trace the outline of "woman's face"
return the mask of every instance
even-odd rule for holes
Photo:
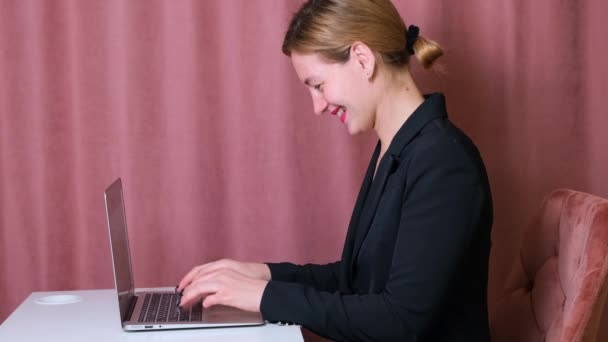
[[[303,54],[292,52],[291,57],[292,63],[299,78],[308,88],[312,98],[314,111],[317,115],[326,114],[334,115],[345,124],[349,133],[354,134],[373,128],[375,117],[375,105],[371,89],[370,74],[358,60],[352,57],[345,63],[329,63],[317,53],[309,54]]]

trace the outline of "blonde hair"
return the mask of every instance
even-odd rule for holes
[[[355,41],[360,41],[369,46],[379,60],[390,66],[403,67],[407,65],[411,54],[407,51],[406,42],[406,27],[400,15],[390,0],[308,0],[300,8],[292,18],[284,39],[282,50],[285,55],[291,56],[292,51],[300,53],[318,53],[330,61],[342,63],[348,61],[350,54],[350,47]],[[424,68],[430,68],[433,64],[443,53],[441,47],[433,41],[419,35],[413,46],[416,57]]]

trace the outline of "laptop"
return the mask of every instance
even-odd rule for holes
[[[121,321],[123,330],[128,331],[162,330],[175,329],[225,327],[260,325],[265,323],[260,313],[253,313],[230,307],[217,305],[204,309],[201,302],[188,309],[180,309],[178,305],[180,294],[173,291],[135,292],[127,230],[125,207],[121,179],[119,178],[105,190],[105,199],[115,283],[117,294]]]

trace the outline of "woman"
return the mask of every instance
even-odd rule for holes
[[[351,134],[373,129],[379,137],[352,215],[341,260],[327,265],[260,264],[223,260],[196,267],[182,279],[178,287],[183,293],[182,306],[188,306],[204,297],[203,306],[224,304],[262,313],[266,320],[294,322],[334,340],[457,341],[489,341],[486,294],[492,213],[491,195],[484,165],[474,144],[448,120],[443,94],[434,94],[423,96],[417,88],[409,71],[410,56],[414,55],[427,69],[443,52],[437,44],[418,35],[417,26],[406,28],[398,12],[389,0],[321,0],[306,2],[294,16],[285,37],[283,51],[290,58],[298,76],[311,92],[315,113],[337,115]]]

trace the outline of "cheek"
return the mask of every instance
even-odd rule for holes
[[[367,112],[369,111],[370,107],[368,99],[369,95],[366,89],[357,86],[354,84],[349,87],[349,96],[350,104],[352,108],[356,112],[358,116],[367,116]]]
[[[353,102],[356,102],[357,93],[353,93],[352,87],[347,82],[333,83],[331,87],[326,87],[323,92],[323,96],[327,99],[328,102],[333,104],[338,105],[346,106],[347,108],[353,105]]]
[[[337,78],[335,82],[332,82],[331,86],[325,87],[322,95],[329,104],[344,106],[352,112],[358,113],[362,111],[367,112],[369,108],[369,92],[368,87],[359,79],[354,78],[352,74],[347,74]],[[338,83],[337,80],[341,80]]]
[[[333,88],[325,88],[322,93],[317,96],[319,96],[323,98],[328,104],[333,105],[344,105],[344,97],[340,95],[340,92],[336,90],[336,89],[332,87]]]
[[[347,89],[350,99],[356,103],[360,105],[366,102],[369,95],[369,89],[367,85],[359,79],[355,78],[351,78],[348,83],[344,84],[345,89]]]

